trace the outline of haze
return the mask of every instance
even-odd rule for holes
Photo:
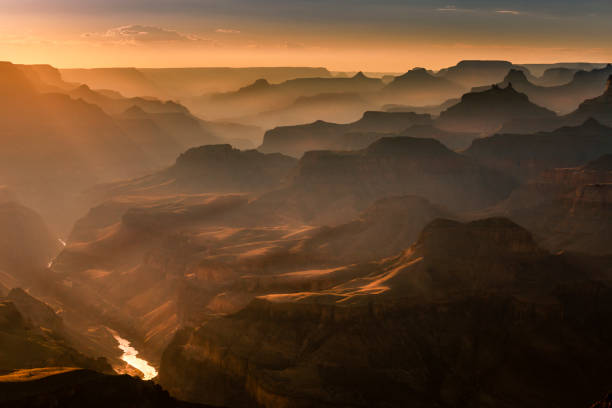
[[[612,408],[612,103],[612,3],[608,0],[513,0],[284,0],[0,0],[0,408],[333,408],[509,408]]]

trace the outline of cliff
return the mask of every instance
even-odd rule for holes
[[[163,355],[159,381],[173,394],[189,400],[233,406],[297,407],[435,405],[454,407],[476,405],[537,407],[547,403],[562,407],[585,406],[608,388],[612,379],[606,368],[612,356],[600,340],[612,338],[610,330],[601,330],[601,319],[612,314],[609,302],[593,304],[604,300],[611,290],[604,282],[593,282],[576,259],[546,253],[535,244],[529,232],[505,219],[487,219],[466,224],[445,220],[434,221],[426,227],[415,245],[398,256],[359,266],[348,267],[355,272],[345,282],[323,290],[269,295],[258,299],[239,312],[213,320],[198,328],[181,330]],[[234,333],[250,333],[237,337]]]

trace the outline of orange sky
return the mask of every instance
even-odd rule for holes
[[[433,0],[381,0],[377,2],[362,0],[258,0],[259,7],[251,0],[90,0],[83,2],[72,0],[2,0],[5,10],[0,16],[0,59],[21,63],[47,63],[60,67],[137,66],[141,67],[194,66],[325,66],[334,70],[402,71],[415,66],[438,68],[451,65],[462,59],[505,59],[520,63],[571,61],[612,62],[612,26],[610,22],[612,7],[599,0],[587,0],[578,8],[572,8],[570,0],[539,0],[537,8],[527,1],[467,0],[451,5]]]

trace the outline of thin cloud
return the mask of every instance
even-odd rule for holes
[[[241,34],[241,32],[240,30],[224,28],[219,28],[215,30],[216,33],[225,34],[232,34],[234,35]]]
[[[460,8],[456,8],[458,7],[451,5],[447,5],[449,6],[442,7],[435,9],[435,11],[442,12],[446,12],[467,13],[473,13],[478,11],[474,9]]]
[[[116,43],[139,44],[150,43],[188,43],[202,41],[207,41],[204,39],[194,35],[186,34],[173,30],[155,26],[135,25],[124,26],[112,28],[102,33],[85,33],[83,37],[104,41]]]
[[[496,13],[502,14],[515,15],[521,15],[522,13],[518,11],[512,10],[496,10]]]

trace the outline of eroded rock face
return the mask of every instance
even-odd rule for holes
[[[608,80],[606,89],[601,96],[591,99],[586,100],[579,106],[577,110],[568,116],[568,120],[576,122],[586,120],[590,118],[593,118],[608,126],[612,126],[612,73]]]
[[[528,231],[505,219],[488,219],[465,224],[447,220],[434,221],[426,227],[415,245],[396,257],[354,268],[347,281],[329,288],[307,292],[270,295],[254,301],[242,311],[210,322],[198,328],[181,330],[164,354],[159,380],[171,393],[189,400],[233,406],[301,407],[322,406],[515,406],[536,407],[544,403],[562,407],[587,406],[593,396],[607,389],[612,378],[606,369],[612,357],[605,344],[612,338],[612,332],[599,323],[612,315],[611,289],[604,281],[593,280],[605,270],[581,267],[585,259],[551,255],[537,247]]]
[[[0,298],[0,342],[3,346],[0,350],[0,374],[4,374],[17,369],[52,366],[63,366],[89,368],[101,372],[113,372],[105,359],[101,358],[95,359],[78,352],[68,340],[60,319],[43,303],[22,292],[13,290],[6,299]]]
[[[475,140],[465,154],[486,165],[504,172],[522,181],[535,178],[542,172],[556,168],[582,166],[604,154],[612,152],[612,128],[607,127],[591,119],[578,126],[565,127],[549,132],[541,132],[533,134],[499,134],[485,138]]]
[[[473,92],[463,95],[461,102],[441,113],[439,118],[436,122],[436,126],[447,131],[478,133],[484,135],[489,135],[500,130],[505,123],[514,120],[550,119],[556,117],[555,113],[547,109],[532,103],[526,95],[514,89],[511,83],[504,88],[495,85],[491,89],[479,92]]]
[[[597,68],[586,71],[584,70],[578,70],[572,76],[571,80],[566,83],[553,86],[542,86],[534,84],[535,78],[528,78],[524,71],[519,70],[515,68],[509,71],[503,81],[498,83],[497,86],[504,87],[511,83],[516,90],[527,95],[533,103],[563,114],[567,114],[576,110],[586,100],[598,97],[606,88],[606,82],[612,73],[612,64],[601,68]],[[589,116],[581,118],[582,122]]]
[[[525,70],[525,68],[519,67],[508,61],[493,61],[471,60],[460,61],[456,66],[443,69],[437,75],[451,80],[464,86],[469,89],[475,87],[484,86],[488,84],[497,83],[503,80],[510,70],[515,69]]]
[[[513,189],[514,184],[509,178],[487,168],[464,156],[451,151],[436,140],[404,137],[388,137],[379,140],[363,150],[355,152],[343,152],[323,151],[309,152],[301,159],[291,185],[286,188],[264,195],[255,204],[286,217],[301,219],[308,223],[323,224],[335,224],[349,220],[376,200],[391,195],[417,195],[425,198],[435,204],[442,203],[454,211],[482,208],[504,198]]]
[[[370,111],[364,113],[361,119],[349,124],[339,124],[320,121],[304,125],[279,127],[266,132],[263,143],[258,149],[263,152],[278,152],[300,158],[306,151],[317,150],[336,149],[342,146],[344,136],[351,133],[360,132],[397,133],[414,125],[431,124],[431,116],[426,114],[417,114],[410,112],[382,112]]]
[[[412,196],[387,198],[379,201],[358,217],[345,224],[318,228],[304,224],[285,225],[250,216],[248,198],[238,195],[222,196],[186,196],[143,200],[125,198],[109,202],[94,209],[77,223],[66,248],[53,264],[53,273],[67,283],[58,289],[69,317],[78,316],[101,321],[130,333],[132,339],[147,339],[141,342],[153,358],[163,349],[176,329],[182,325],[198,324],[220,313],[236,312],[256,296],[286,290],[326,287],[341,282],[343,278],[319,273],[354,263],[374,260],[391,255],[413,243],[423,226],[435,217],[450,216],[449,212],[434,205],[422,198]]]
[[[612,206],[612,169],[610,155],[606,155],[581,167],[556,169],[547,171],[518,189],[503,203],[499,205],[496,210],[534,231],[542,245],[554,251],[571,250],[597,254],[609,254],[611,250],[609,244],[612,234],[611,216]]]
[[[446,100],[457,97],[469,89],[440,75],[433,75],[423,68],[415,68],[406,73],[393,79],[382,91],[382,96],[387,103],[399,103],[418,104],[422,106],[442,103]]]
[[[47,225],[39,214],[33,210],[15,201],[0,202],[0,284],[10,289],[15,287],[31,284],[34,275],[47,266],[49,262],[60,250],[61,246],[60,242]]]
[[[168,196],[182,194],[225,193],[255,193],[279,188],[289,176],[297,163],[296,159],[276,153],[266,154],[253,150],[238,150],[227,144],[208,145],[190,149],[180,155],[173,166],[145,177],[97,186],[90,194],[92,199],[99,202],[113,197],[128,196]]]

